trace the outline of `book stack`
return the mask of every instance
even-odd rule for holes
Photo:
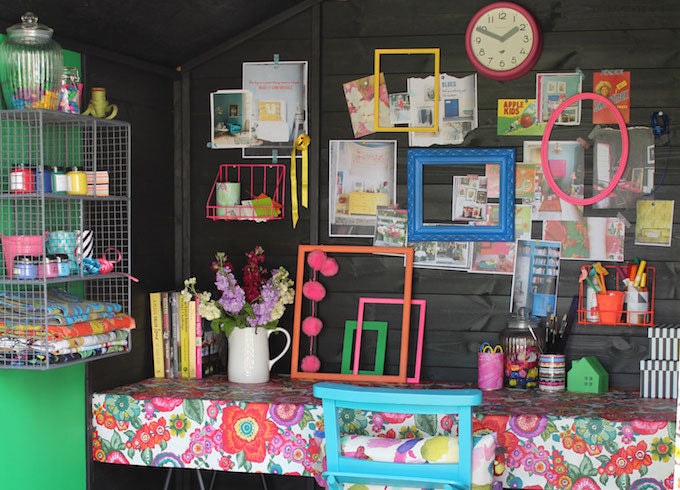
[[[216,334],[211,330],[203,331],[203,323],[198,311],[196,301],[184,301],[178,291],[149,292],[154,377],[167,378],[194,378],[199,379],[215,372],[219,365],[219,358],[217,338]]]
[[[648,337],[650,341],[650,349],[651,359],[640,360],[640,396],[646,398],[678,398],[678,363],[680,359],[679,345],[680,337],[680,325],[670,324],[665,324],[648,328]]]

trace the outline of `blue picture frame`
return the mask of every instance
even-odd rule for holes
[[[516,158],[515,148],[487,148],[458,148],[408,149],[407,157],[408,237],[409,242],[424,241],[514,241],[515,168]],[[468,223],[455,222],[452,215],[450,220],[431,220],[425,216],[425,209],[429,204],[425,199],[435,199],[436,191],[429,192],[428,186],[443,188],[453,198],[453,181],[447,180],[449,173],[461,175],[471,172],[483,175],[488,164],[499,166],[498,219],[491,225],[472,226]],[[440,181],[425,179],[424,174],[429,167],[440,174]],[[457,166],[448,170],[446,166]]]

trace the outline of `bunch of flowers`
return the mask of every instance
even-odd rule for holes
[[[282,267],[269,271],[262,266],[265,259],[264,249],[259,246],[246,254],[247,262],[242,271],[243,286],[239,285],[235,277],[233,267],[224,252],[217,252],[211,267],[215,272],[216,278],[215,284],[222,296],[215,301],[209,291],[196,292],[196,278],[192,277],[184,281],[184,288],[181,293],[185,302],[197,297],[198,303],[198,314],[211,322],[211,328],[218,333],[222,332],[227,338],[234,328],[256,328],[275,329],[285,310],[286,305],[293,303],[295,291],[287,270]]]

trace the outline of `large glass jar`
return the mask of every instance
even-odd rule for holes
[[[29,11],[22,18],[21,24],[15,24],[7,29],[7,37],[0,47],[0,81],[7,109],[19,109],[38,108],[56,110],[58,105],[60,85],[63,68],[63,53],[58,43],[52,39],[53,29],[38,23],[37,17]]]
[[[504,386],[510,388],[529,389],[538,387],[539,375],[538,370],[539,356],[544,346],[544,330],[537,318],[528,316],[524,307],[518,309],[517,314],[512,316],[505,329],[501,331],[499,340],[504,352]]]

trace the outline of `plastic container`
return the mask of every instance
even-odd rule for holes
[[[67,184],[67,194],[72,195],[87,195],[87,176],[85,172],[73,167],[73,169],[66,173],[68,183]]]
[[[21,17],[22,22],[7,28],[7,37],[0,47],[0,82],[7,109],[23,109],[36,108],[57,110],[63,67],[63,53],[58,43],[52,39],[53,29],[38,23],[38,18],[32,12],[28,12]]]
[[[29,280],[38,278],[38,258],[30,255],[18,255],[13,258],[12,276],[17,279],[24,279]]]
[[[18,255],[22,255],[39,256],[43,254],[43,235],[3,235],[1,239],[3,255],[5,260],[5,266],[8,277],[13,278],[13,272],[14,258]]]
[[[52,170],[52,193],[59,194],[66,194],[68,187],[68,179],[64,171],[60,168],[55,166]]]
[[[500,334],[500,342],[504,351],[504,385],[509,388],[529,389],[538,388],[539,376],[538,368],[539,362],[539,357],[543,350],[544,328],[540,326],[538,318],[528,316],[524,307],[521,307],[517,314],[512,316],[507,326]]]

